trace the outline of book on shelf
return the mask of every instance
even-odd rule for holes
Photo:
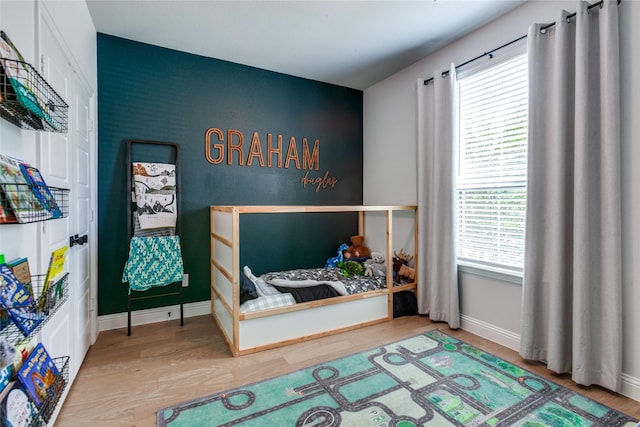
[[[13,372],[13,366],[11,363],[7,365],[0,369],[0,391],[4,390],[11,381]]]
[[[24,257],[20,257],[7,262],[7,264],[11,269],[18,280],[26,287],[29,292],[31,296],[34,296],[32,285],[31,274],[29,265],[28,258]]]
[[[7,311],[8,315],[11,320],[25,336],[30,335],[44,319],[43,314],[38,311],[36,306],[35,301],[26,288],[17,278],[7,264],[0,264],[0,305]]]
[[[6,386],[4,390],[0,393],[0,425],[10,427],[25,427],[34,425],[38,416],[36,407],[31,402],[24,388],[21,383],[17,381],[13,381]]]
[[[20,162],[20,168],[26,181],[30,186],[31,191],[42,206],[45,209],[51,214],[52,218],[59,218],[63,216],[62,212],[39,170],[35,167],[24,162]]]
[[[0,224],[7,223],[18,223],[18,220],[14,213],[6,196],[1,186],[0,187]]]
[[[61,387],[56,387],[56,381],[60,376],[60,372],[56,366],[54,361],[49,354],[42,343],[38,343],[29,355],[27,359],[17,373],[17,378],[33,401],[39,409],[48,398],[54,399],[59,392]]]
[[[7,310],[1,305],[0,306],[0,330],[3,330],[11,324]],[[0,254],[0,264],[1,264],[5,263],[5,259],[4,254]],[[0,285],[3,283],[0,278]]]
[[[21,107],[12,112],[12,109],[4,108],[11,115],[17,114],[34,129],[44,129],[43,118],[51,125],[50,107],[43,101],[41,91],[34,87],[33,77],[22,55],[5,32],[0,30],[0,66],[3,75],[8,81],[5,85],[5,95],[8,100],[13,101],[17,101]]]
[[[9,326],[11,322],[8,313],[6,309],[1,306],[0,307],[0,330],[2,330]]]
[[[9,317],[8,311],[1,305],[0,306],[0,331],[3,330],[11,324],[11,321]]]
[[[20,167],[21,161],[12,157],[0,154],[0,186],[11,210],[19,222],[23,223],[38,220],[51,218],[53,214],[44,208],[32,192],[28,183]]]
[[[43,286],[38,302],[38,308],[43,311],[52,306],[55,305],[55,300],[57,296],[61,296],[59,292],[50,292],[50,287],[58,280],[62,278],[64,271],[68,247],[66,245],[52,251]]]
[[[55,280],[59,279],[64,270],[66,259],[66,255],[69,247],[65,245],[51,252],[50,260],[46,274],[45,279],[45,286]]]
[[[0,264],[0,302],[5,308],[18,307],[24,307],[33,304],[33,299],[23,284],[19,280],[7,264],[5,263]]]

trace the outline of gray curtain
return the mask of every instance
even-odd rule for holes
[[[533,25],[528,35],[530,80],[528,174],[522,332],[520,353],[524,358],[545,361],[549,369],[559,373],[571,372],[574,381],[582,385],[598,384],[613,390],[621,388],[622,320],[620,158],[620,129],[618,19],[617,2],[606,0],[602,9],[594,8],[588,12],[587,3],[578,2],[577,17],[568,22],[565,11],[553,27],[541,33],[541,25]]]
[[[455,201],[456,154],[457,140],[455,132],[456,122],[453,99],[455,91],[455,69],[452,64],[449,74],[442,79],[437,72],[433,82],[425,86],[422,81],[418,81],[418,130],[417,153],[418,228],[419,232],[418,265],[420,269],[418,288],[418,305],[419,313],[426,314],[434,321],[446,321],[451,328],[460,328],[460,322],[457,267]]]

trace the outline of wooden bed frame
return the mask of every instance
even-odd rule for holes
[[[393,227],[393,213],[401,211],[412,213],[413,250],[417,252],[418,240],[416,206],[210,206],[211,248],[211,311],[234,356],[241,355],[367,326],[393,319],[393,294],[400,291],[415,290],[418,279],[417,256],[414,256],[415,282],[392,287]],[[243,314],[239,312],[239,283],[242,272],[240,262],[240,215],[248,213],[258,214],[275,213],[309,213],[314,212],[335,213],[358,212],[358,234],[364,234],[365,217],[368,212],[386,213],[386,240],[387,288],[353,295],[336,297]]]

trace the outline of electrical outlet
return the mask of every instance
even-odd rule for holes
[[[183,274],[182,286],[184,287],[188,287],[189,285],[189,274],[185,273],[186,274]]]

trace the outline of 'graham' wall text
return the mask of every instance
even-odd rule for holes
[[[258,132],[254,132],[249,149],[245,158],[245,139],[243,133],[234,129],[228,129],[226,133],[226,145],[224,132],[217,128],[209,128],[205,134],[205,156],[208,162],[215,164],[221,164],[225,158],[228,165],[232,165],[235,157],[239,166],[245,165],[250,166],[255,162],[264,168],[266,156],[266,167],[273,167],[275,158],[276,167],[288,169],[293,164],[297,169],[312,170],[319,170],[319,159],[320,141],[316,139],[310,152],[308,140],[303,137],[301,151],[301,155],[295,137],[290,137],[288,146],[283,161],[283,136],[278,134],[274,143],[272,133],[267,134],[264,150]],[[211,142],[214,133],[218,142]]]

